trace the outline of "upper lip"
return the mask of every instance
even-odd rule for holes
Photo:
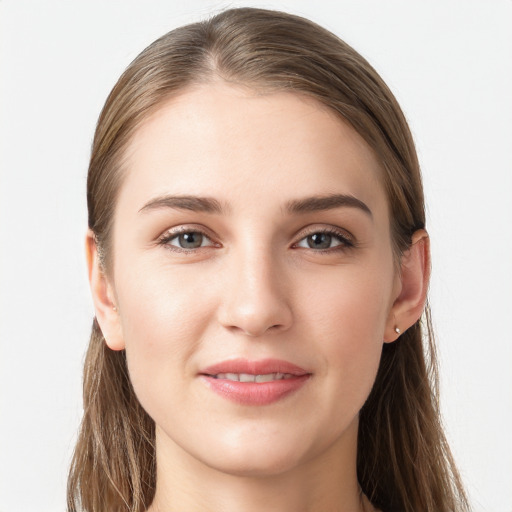
[[[262,375],[276,373],[284,373],[297,376],[308,375],[310,372],[298,366],[287,361],[275,359],[267,359],[251,361],[246,359],[239,358],[224,361],[214,364],[203,369],[200,373],[204,375],[214,375],[226,373],[241,374]]]

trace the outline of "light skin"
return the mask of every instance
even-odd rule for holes
[[[137,131],[125,155],[124,176],[114,215],[112,267],[108,275],[102,271],[92,233],[87,238],[89,272],[97,318],[110,349],[126,351],[130,377],[139,400],[156,424],[157,462],[157,491],[150,511],[297,512],[373,510],[360,493],[356,475],[358,414],[374,383],[383,344],[397,340],[396,326],[403,331],[415,323],[423,310],[428,280],[428,237],[424,231],[415,232],[411,248],[397,264],[392,248],[388,207],[377,159],[360,136],[331,112],[313,101],[288,92],[265,94],[217,82],[193,87],[163,104]],[[204,367],[233,358],[285,360],[306,369],[311,377],[298,390],[268,405],[241,405],[213,392],[199,375]]]

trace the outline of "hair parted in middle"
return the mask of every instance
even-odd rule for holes
[[[309,97],[338,115],[341,121],[352,126],[373,150],[382,169],[381,178],[388,199],[393,246],[398,269],[401,255],[410,246],[412,233],[425,226],[424,200],[418,161],[409,128],[396,99],[374,69],[352,48],[330,32],[303,18],[281,12],[249,8],[239,8],[225,11],[205,21],[175,29],[151,44],[128,67],[112,90],[100,115],[94,139],[87,183],[88,223],[95,236],[103,270],[108,276],[112,269],[111,235],[117,197],[126,171],[123,157],[137,128],[167,100],[195,85],[220,81],[236,86],[247,87],[263,94],[284,91]],[[444,512],[468,510],[463,489],[440,424],[435,353],[427,307],[424,318],[402,334],[398,341],[384,346],[377,378],[369,397],[360,413],[357,466],[360,485],[373,504],[384,510]],[[84,380],[84,415],[68,482],[68,510],[92,512],[144,512],[154,497],[156,473],[155,462],[154,423],[139,403],[130,381],[124,351],[115,352],[109,349],[95,319],[85,363]]]

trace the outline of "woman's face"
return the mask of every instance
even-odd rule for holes
[[[116,206],[113,240],[113,270],[109,283],[118,310],[119,336],[110,344],[115,348],[126,348],[130,377],[139,400],[156,424],[159,451],[235,474],[273,474],[289,470],[326,453],[355,452],[358,413],[369,394],[378,368],[382,346],[394,324],[392,307],[401,285],[394,271],[387,204],[377,161],[359,134],[319,104],[292,93],[263,94],[218,83],[198,86],[168,101],[138,129],[124,160],[125,175]]]

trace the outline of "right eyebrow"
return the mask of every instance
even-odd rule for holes
[[[163,195],[150,200],[139,210],[139,213],[153,210],[166,208],[188,210],[209,213],[221,214],[225,212],[227,208],[222,205],[218,200],[210,197],[206,197],[186,195]]]

